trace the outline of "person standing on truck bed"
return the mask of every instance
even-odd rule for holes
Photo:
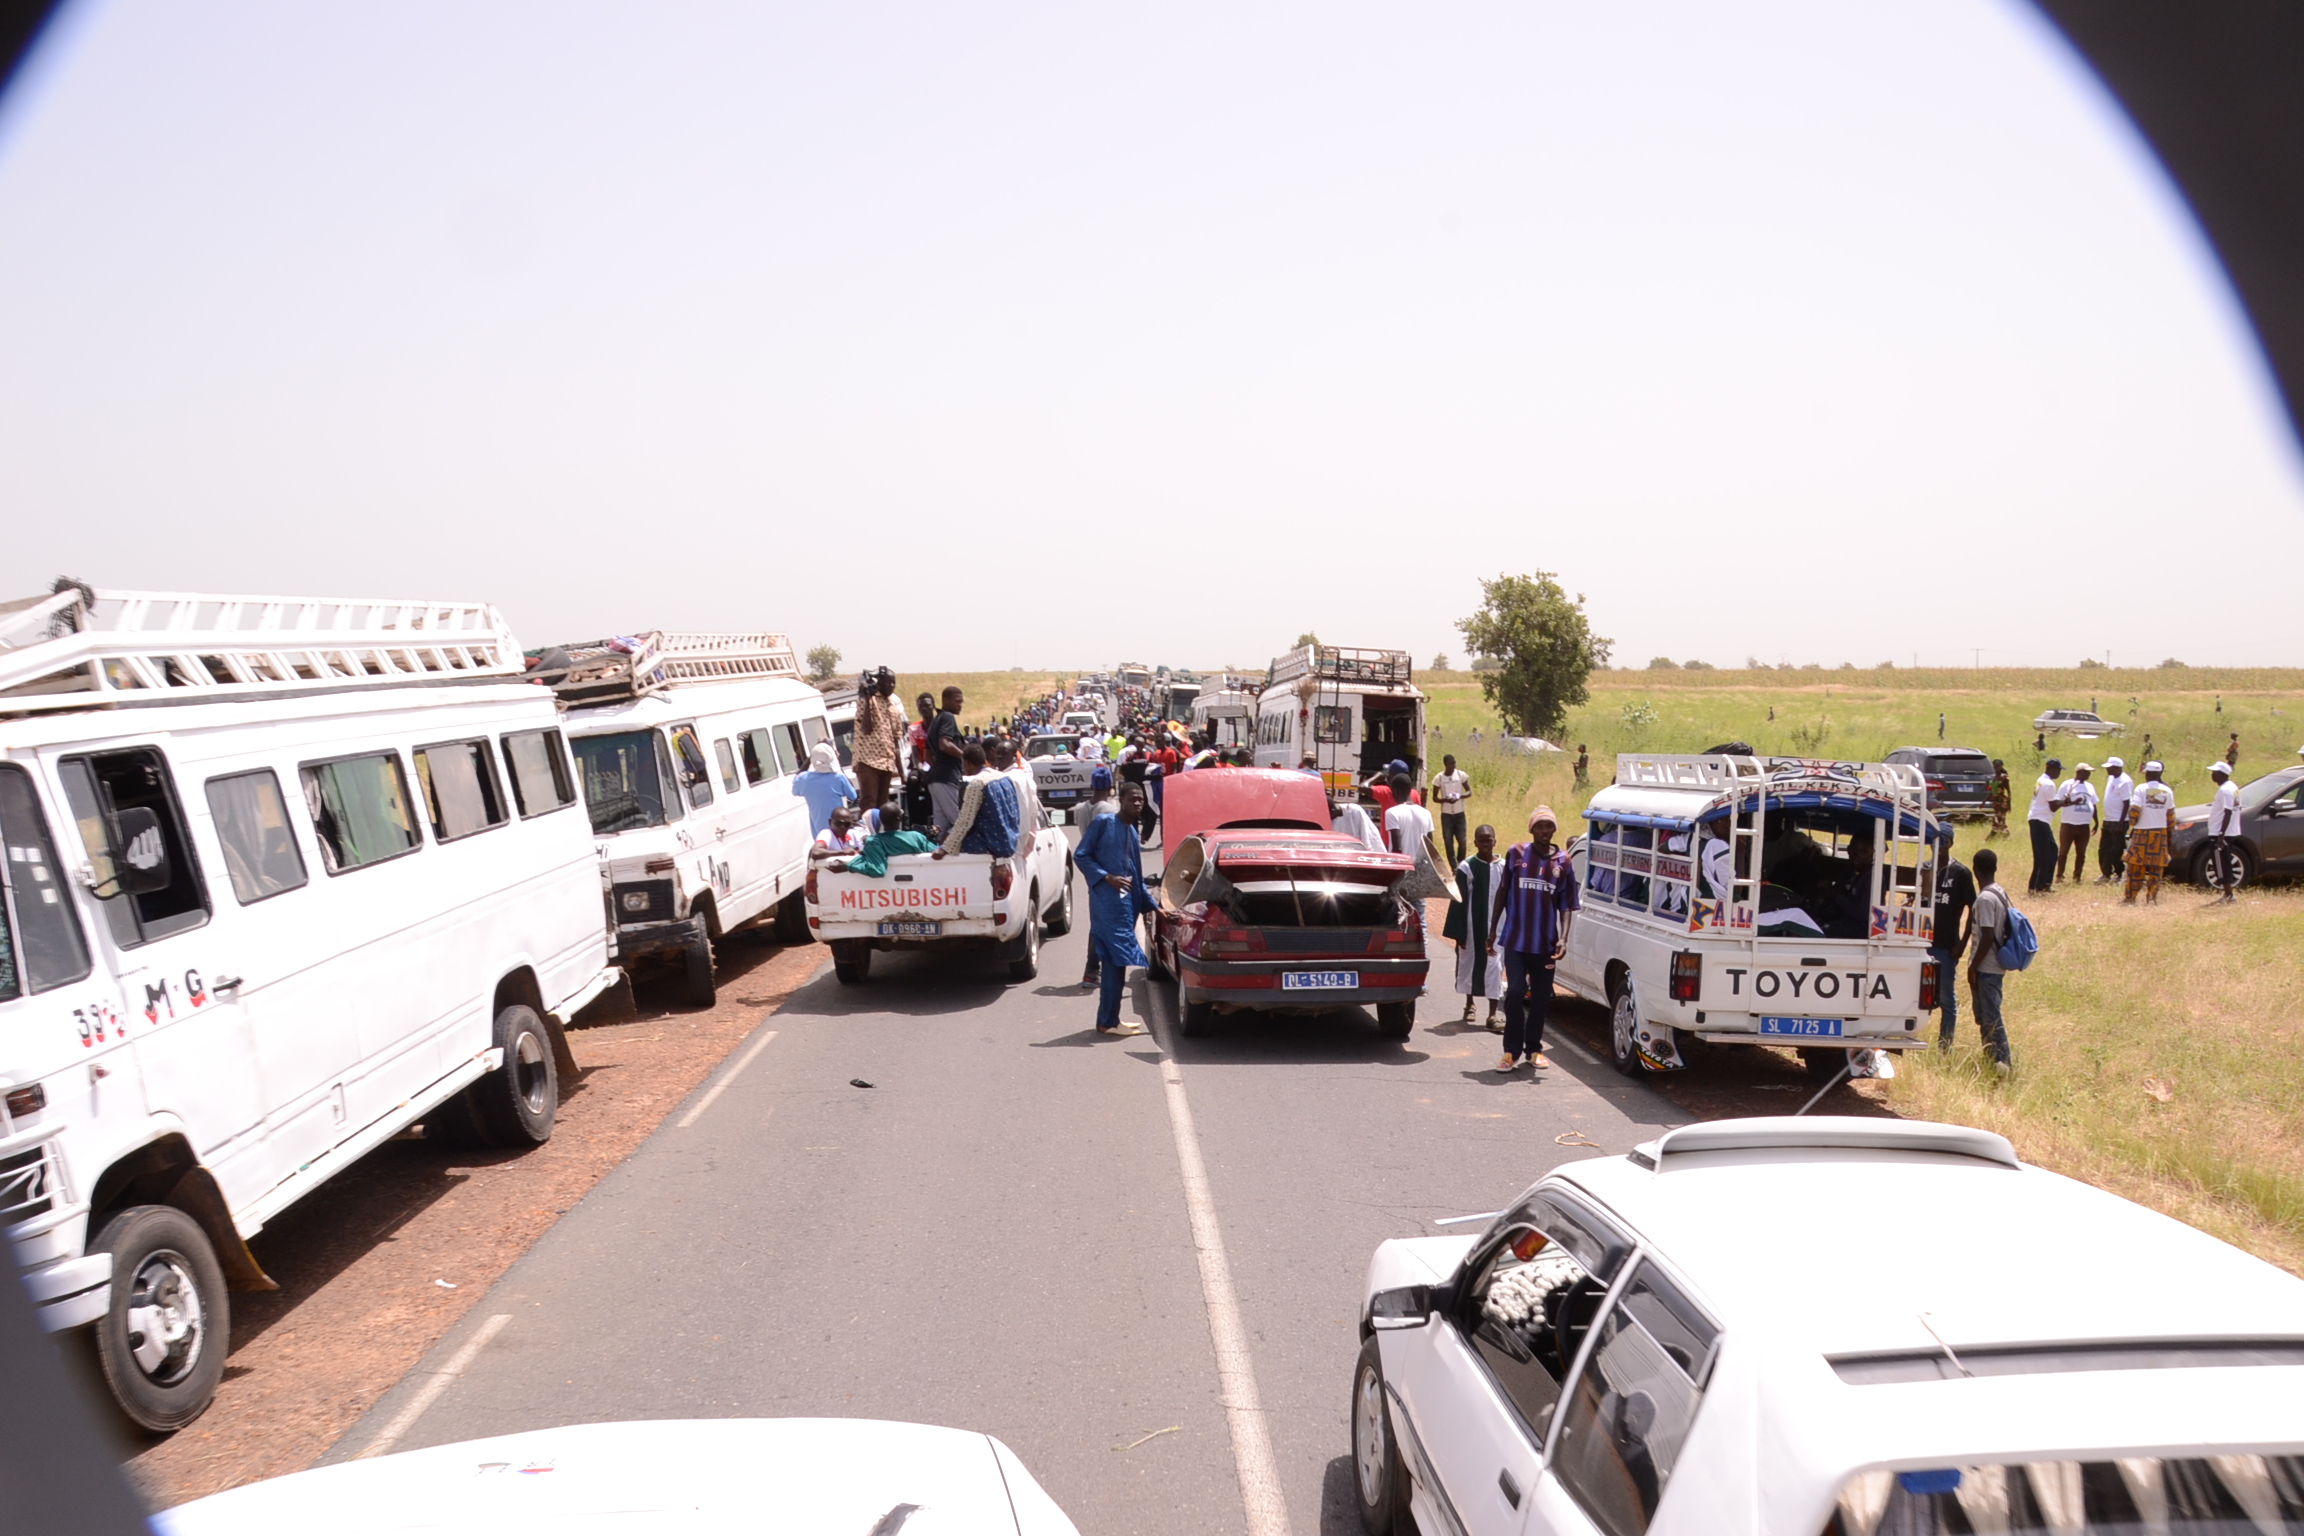
[[[965,703],[963,690],[955,684],[944,689],[941,708],[927,727],[928,779],[934,834],[939,840],[947,834],[960,809],[964,773],[963,738],[958,716]]]
[[[906,723],[896,696],[897,679],[892,669],[884,666],[870,674],[873,686],[860,695],[856,712],[853,754],[859,804],[869,810],[885,805],[900,774]]]
[[[1465,803],[1471,787],[1469,777],[1458,768],[1456,759],[1451,753],[1443,756],[1443,772],[1432,780],[1430,802],[1437,806],[1445,856],[1451,868],[1462,863],[1466,856]]]
[[[1509,1074],[1524,1055],[1540,1071],[1551,1066],[1541,1047],[1558,959],[1564,954],[1573,916],[1581,905],[1576,877],[1567,853],[1552,846],[1559,822],[1549,807],[1540,805],[1529,815],[1530,842],[1514,846],[1506,856],[1491,910],[1490,953],[1501,953],[1505,971],[1503,1055],[1496,1070]]]
[[[1128,967],[1149,964],[1137,938],[1137,917],[1156,908],[1144,886],[1140,846],[1133,824],[1142,811],[1142,789],[1132,784],[1120,788],[1116,814],[1098,814],[1089,823],[1075,852],[1075,864],[1087,884],[1090,900],[1088,941],[1092,963],[1100,969],[1099,1004],[1094,1027],[1099,1034],[1110,1036],[1141,1033],[1141,1026],[1121,1024],[1120,1003]]]
[[[2044,894],[2053,890],[2057,853],[2054,820],[2060,804],[2057,776],[2062,766],[2059,759],[2049,758],[2036,783],[2028,811],[2028,828],[2033,858],[2033,866],[2027,891]]]

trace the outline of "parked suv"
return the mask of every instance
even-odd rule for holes
[[[2240,885],[2265,877],[2292,877],[2304,874],[2304,767],[2291,767],[2275,771],[2240,788],[2241,830],[2231,849],[2238,860]],[[2170,841],[2170,869],[2182,878],[2201,885],[2210,884],[2209,863],[2213,842],[2207,835],[2209,809],[2205,804],[2178,808]]]
[[[1988,755],[1977,749],[1902,747],[1888,754],[1885,761],[1918,767],[1926,781],[1929,807],[1940,817],[1982,817],[1991,815],[1992,764]]]

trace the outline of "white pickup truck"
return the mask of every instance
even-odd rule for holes
[[[1081,736],[1074,731],[1041,733],[1026,740],[1023,751],[1025,763],[1033,774],[1041,803],[1051,811],[1068,811],[1088,801],[1094,764],[1079,755]]]
[[[885,875],[867,875],[848,867],[849,859],[819,850],[812,856],[804,887],[810,930],[830,947],[838,980],[849,985],[864,982],[876,949],[1000,949],[1013,981],[1035,978],[1042,937],[1067,933],[1074,921],[1070,848],[1062,831],[1044,826],[1031,831],[1014,856],[901,854],[888,859]]]

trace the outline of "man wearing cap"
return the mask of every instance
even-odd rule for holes
[[[2062,766],[2059,759],[2050,758],[2036,783],[2028,811],[2028,829],[2033,857],[2033,866],[2028,885],[2029,892],[2043,894],[2052,891],[2057,860],[2057,847],[2053,821],[2060,806],[2058,778]]]
[[[1539,805],[1529,818],[1530,842],[1516,845],[1507,853],[1494,897],[1489,952],[1501,954],[1505,966],[1503,1055],[1496,1070],[1511,1073],[1525,1055],[1538,1070],[1551,1067],[1541,1048],[1557,962],[1564,953],[1572,919],[1580,904],[1577,881],[1568,855],[1552,845],[1559,822],[1550,807]]]
[[[2098,848],[2099,884],[2108,884],[2124,877],[2128,826],[2128,810],[2135,788],[2135,781],[2126,774],[2123,759],[2112,755],[2105,764],[2106,778],[2102,791],[2102,822]]]
[[[2094,768],[2084,762],[2076,765],[2073,778],[2061,786],[2058,797],[2061,839],[2058,851],[2055,875],[2058,881],[2065,880],[2065,855],[2073,854],[2070,881],[2077,882],[2084,878],[2087,849],[2097,813],[2098,793],[2089,781]]]
[[[2148,905],[2155,903],[2169,858],[2169,840],[2176,803],[2175,792],[2162,781],[2163,765],[2155,760],[2144,763],[2144,782],[2136,788],[2129,805],[2130,830],[2126,855],[2127,872],[2123,904],[2134,904],[2141,889]]]
[[[2231,842],[2241,834],[2242,818],[2237,791],[2232,782],[2230,765],[2219,761],[2208,766],[2216,787],[2212,798],[2206,830],[2212,849],[2209,867],[2212,883],[2221,889],[2223,903],[2232,903],[2241,877],[2240,855],[2232,849]]]

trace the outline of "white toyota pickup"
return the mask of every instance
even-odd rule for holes
[[[1051,811],[1069,811],[1088,800],[1094,764],[1078,755],[1081,738],[1079,732],[1048,732],[1026,739],[1023,757],[1033,775],[1041,803]]]
[[[1014,856],[901,854],[888,859],[885,875],[864,874],[849,867],[849,859],[819,850],[812,856],[804,887],[809,928],[830,947],[837,979],[850,985],[864,982],[875,950],[999,948],[1013,980],[1028,981],[1036,976],[1042,937],[1068,933],[1073,919],[1070,848],[1061,830],[1043,826],[1032,831]]]

